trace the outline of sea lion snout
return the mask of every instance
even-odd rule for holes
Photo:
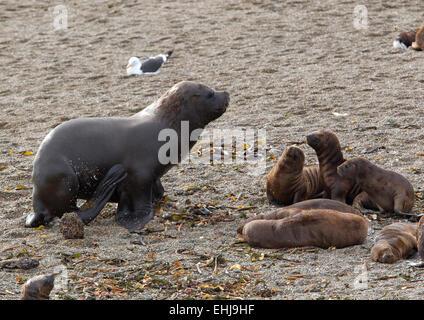
[[[317,134],[313,133],[309,135],[308,134],[306,138],[307,140],[307,144],[313,148],[317,147],[319,144],[321,140]]]
[[[225,110],[227,109],[229,105],[230,99],[229,93],[225,91],[221,91],[223,92],[217,92],[214,94],[218,97],[217,102],[214,107],[214,112],[219,116],[220,116],[227,111]]]
[[[394,255],[391,249],[389,248],[385,248],[380,252],[380,256],[378,260],[379,261],[382,263],[392,263],[396,260]]]

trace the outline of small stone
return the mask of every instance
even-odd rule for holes
[[[52,273],[54,274],[36,276],[28,280],[23,286],[21,300],[48,300],[50,293],[54,286],[54,281],[56,273]]]
[[[65,239],[80,239],[84,238],[84,224],[81,220],[76,212],[72,212],[68,213],[65,213],[62,217],[60,221],[60,229],[62,234]]]

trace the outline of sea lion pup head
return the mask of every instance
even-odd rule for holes
[[[341,150],[340,142],[339,141],[337,137],[334,133],[334,132],[328,129],[324,129],[322,130],[316,131],[306,137],[307,139],[307,144],[314,149],[317,153],[318,154],[322,152],[331,146],[331,148],[336,148],[337,150]]]
[[[198,83],[187,81],[182,81],[175,85],[162,96],[159,99],[155,104],[154,112],[161,118],[169,121],[169,127],[175,127],[180,121],[190,121],[190,129],[203,128],[210,122],[218,118],[225,112],[230,100],[228,92],[222,91],[216,91],[204,85]]]
[[[377,246],[373,246],[371,252],[371,257],[373,261],[378,261],[382,263],[386,263],[390,264],[395,262],[400,259],[399,258],[399,254],[394,252],[393,251],[393,247],[388,244],[380,244]]]
[[[346,161],[337,167],[337,172],[340,176],[354,180],[357,180],[354,178],[358,178],[360,173],[359,172],[361,165],[362,165],[369,162],[365,159],[357,157]]]
[[[302,150],[299,148],[295,146],[288,146],[284,151],[277,163],[279,169],[284,171],[285,172],[299,172],[303,170],[305,160],[305,156]]]
[[[415,36],[415,40],[411,45],[413,49],[418,50],[424,50],[424,25],[420,27],[420,28],[417,32]]]

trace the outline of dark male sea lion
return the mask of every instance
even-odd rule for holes
[[[323,248],[333,247],[340,248],[360,244],[364,242],[367,236],[368,226],[367,220],[363,217],[355,214],[326,209],[301,210],[299,213],[288,209],[284,213],[279,215],[279,219],[267,219],[255,220],[245,224],[242,230],[242,238],[252,246],[264,248],[286,248],[308,246],[313,246]]]
[[[416,238],[417,228],[416,224],[396,222],[385,227],[378,233],[371,251],[371,256],[372,260],[384,263],[393,263],[401,259],[407,258],[416,252],[417,246],[417,242]]]
[[[337,173],[337,167],[345,161],[341,149],[340,143],[336,135],[331,130],[325,129],[314,132],[307,136],[307,142],[315,151],[318,158],[321,177],[324,187],[325,193],[323,197],[351,204],[356,195],[358,195],[361,191],[358,185],[353,180],[342,177]]]
[[[413,187],[407,179],[398,173],[378,167],[366,159],[357,157],[349,160],[338,166],[337,173],[344,178],[354,181],[368,196],[371,201],[377,205],[382,213],[394,213],[400,216],[414,217],[414,214],[408,214],[414,205],[415,199],[415,195]]]
[[[264,214],[262,213],[255,216],[251,217],[244,222],[237,230],[237,234],[242,234],[243,228],[246,224],[252,221],[257,220],[275,220],[283,218],[291,214],[298,213],[304,210],[319,209],[335,210],[336,211],[350,213],[362,216],[361,212],[354,208],[342,202],[329,199],[312,199],[308,200],[302,201],[289,206],[284,207]]]
[[[163,196],[163,188],[159,179],[186,155],[196,142],[203,128],[224,113],[229,103],[229,93],[219,92],[197,83],[184,81],[175,85],[155,102],[140,112],[128,118],[85,118],[70,120],[58,126],[48,134],[41,144],[34,161],[33,178],[33,202],[34,212],[27,216],[26,226],[33,227],[47,223],[55,217],[60,217],[66,212],[77,211],[83,223],[88,223],[96,217],[107,202],[118,202],[116,221],[132,232],[141,228],[153,218],[152,201]],[[77,199],[86,199],[89,208],[81,210],[77,207]]]
[[[317,195],[323,191],[323,184],[321,180],[319,166],[305,167],[304,168],[305,156],[302,150],[295,146],[290,146],[283,151],[283,153],[277,162],[267,176],[266,181],[266,190],[268,199],[271,203],[275,202],[284,205],[288,205],[305,200]]]

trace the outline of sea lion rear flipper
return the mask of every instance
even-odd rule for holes
[[[118,184],[126,178],[127,174],[123,166],[119,164],[117,164],[110,169],[97,187],[94,193],[87,203],[92,204],[92,206],[87,209],[77,212],[82,221],[86,224],[92,221],[98,215],[109,200],[110,199]]]
[[[407,218],[411,220],[411,221],[415,221],[415,222],[419,220],[419,218],[423,215],[419,215],[408,213],[403,212],[399,210],[393,210],[394,214],[398,216],[403,218]]]

